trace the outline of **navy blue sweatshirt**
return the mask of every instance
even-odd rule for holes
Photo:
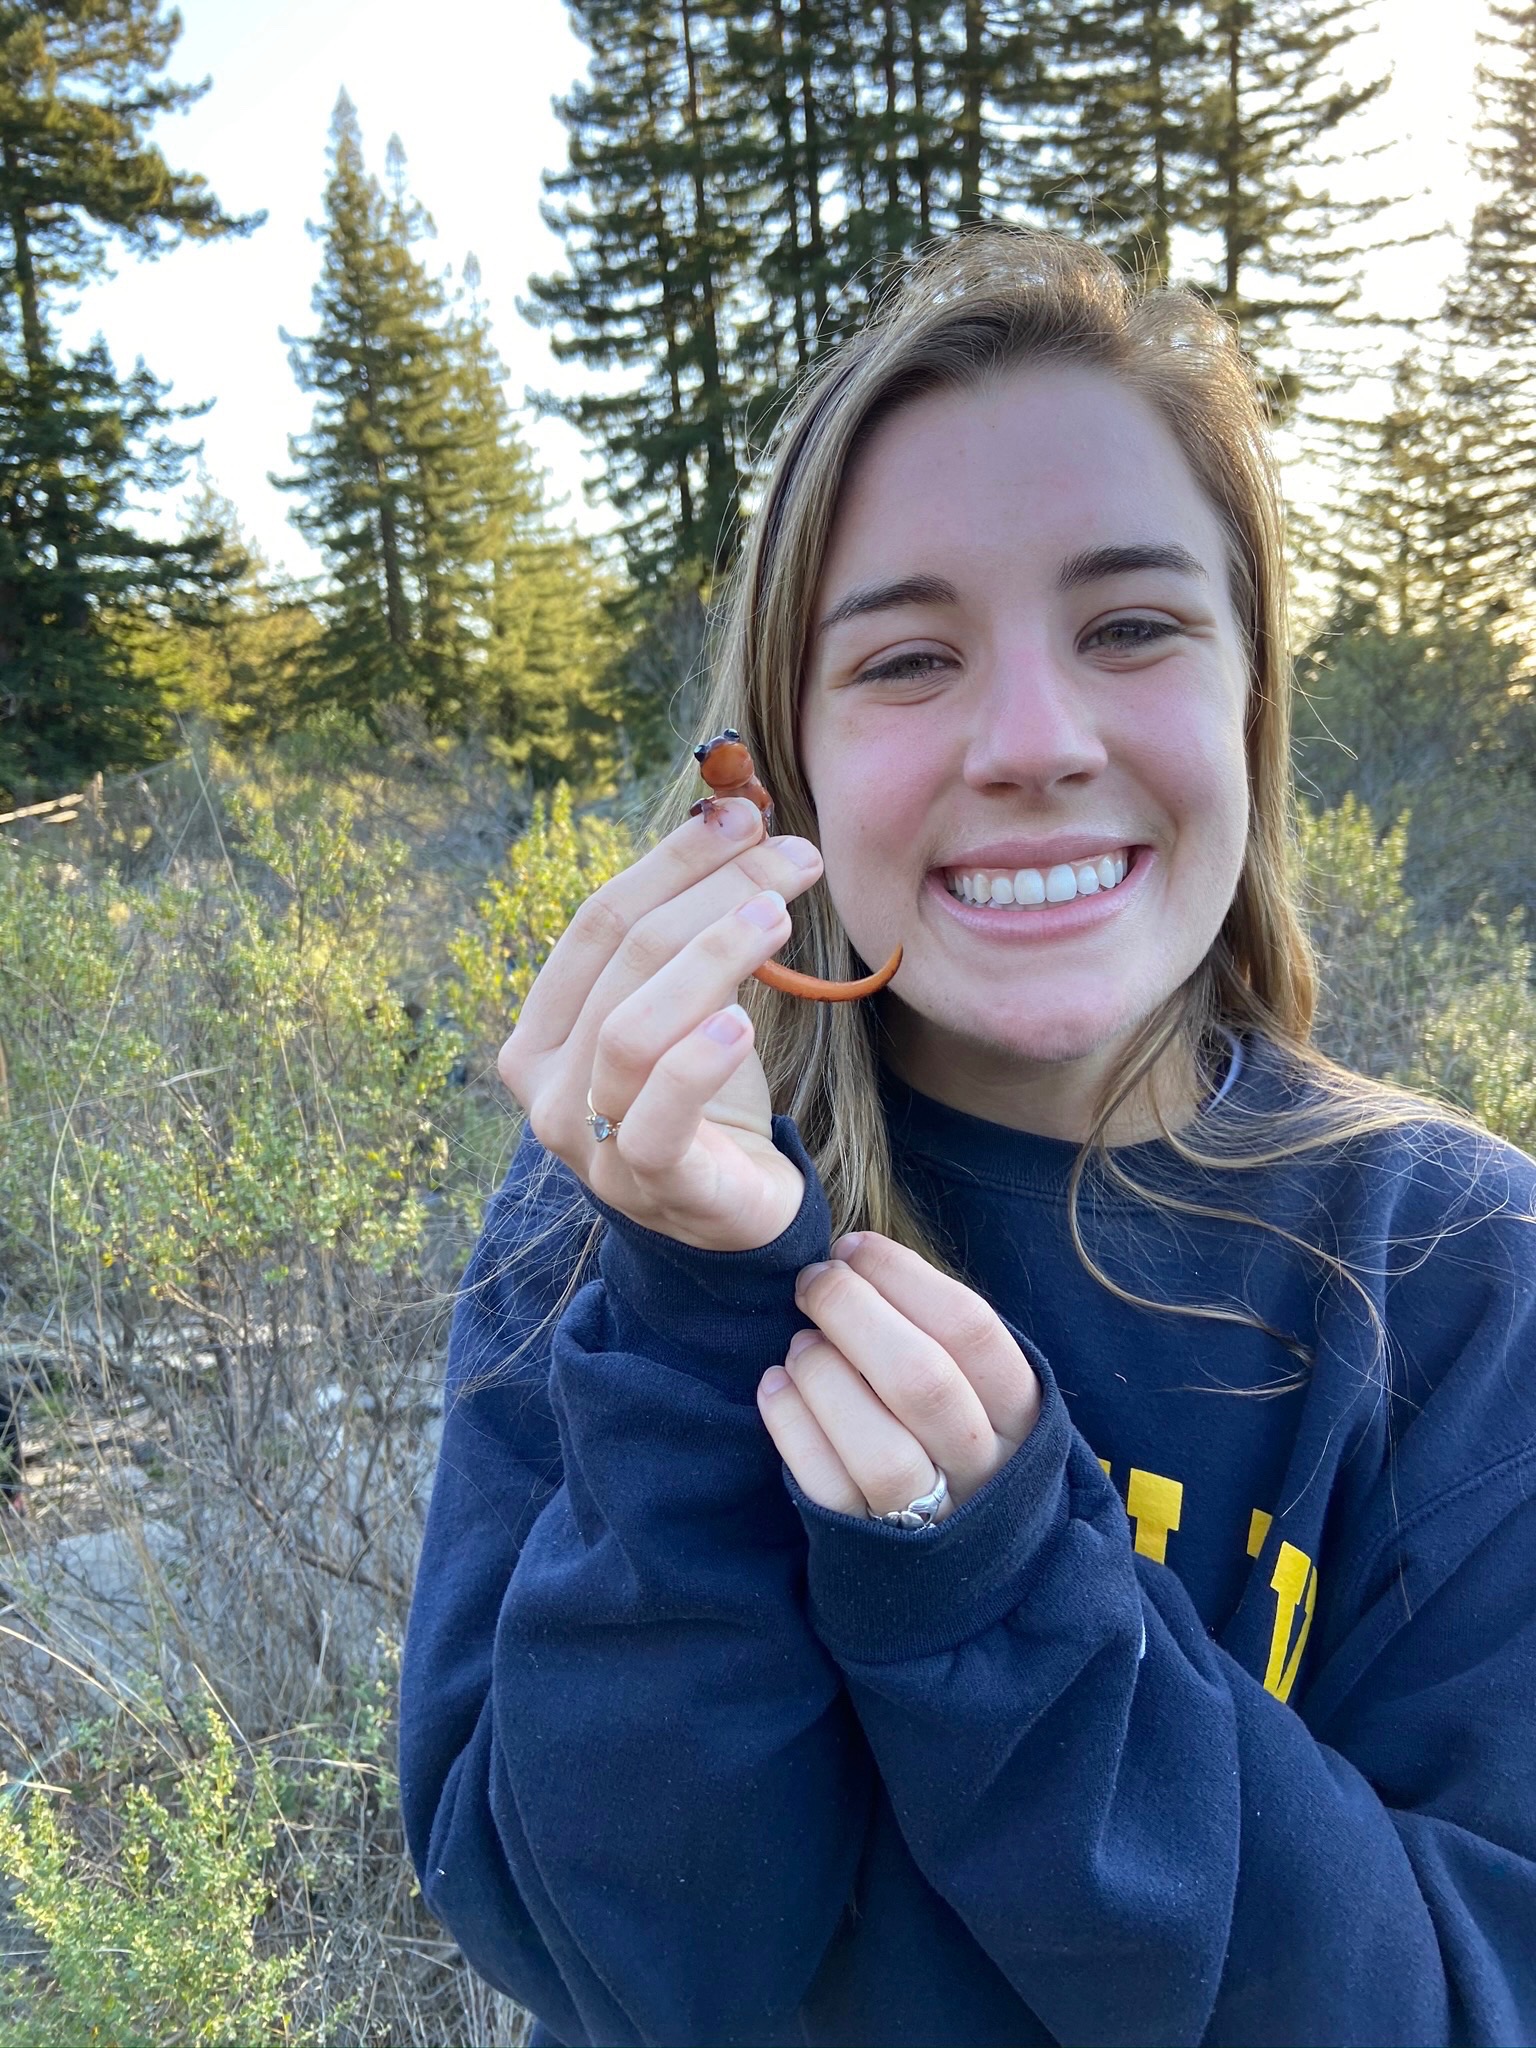
[[[1151,1208],[1101,1187],[1083,1196],[1083,1232],[1111,1278],[1131,1292],[1220,1312],[1196,1318],[1122,1299],[1086,1271],[1067,1234],[1071,1148],[956,1113],[888,1081],[887,1110],[901,1180],[1040,1373],[1044,1404],[1032,1436],[980,1492],[933,1530],[912,1533],[818,1508],[798,1491],[760,1422],[754,1388],[800,1326],[793,1276],[829,1251],[827,1205],[792,1124],[774,1134],[808,1179],[802,1212],[777,1242],[748,1254],[701,1253],[609,1215],[595,1273],[560,1307],[592,1206],[528,1138],[492,1207],[456,1312],[444,1437],[406,1646],[400,1751],[407,1830],[427,1901],[481,1974],[539,2016],[535,2040],[574,2044],[1114,2044],[1529,2043],[1536,2040],[1536,1166],[1516,1151],[1432,1120],[1273,1168],[1202,1180],[1154,1144],[1115,1155],[1177,1196],[1257,1213],[1273,1228]],[[1201,1135],[1235,1145],[1272,1110],[1305,1121],[1306,1088],[1274,1049],[1256,1044]]]

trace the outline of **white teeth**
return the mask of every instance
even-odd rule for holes
[[[950,875],[949,891],[959,899],[978,906],[1001,907],[1063,903],[1114,888],[1124,879],[1129,867],[1128,853],[1124,849],[1088,861],[1058,864],[1045,871],[1024,867],[1010,875],[977,871]]]
[[[1017,904],[1035,906],[1045,902],[1045,881],[1039,870],[1025,869],[1016,872],[1013,879],[1014,895]]]

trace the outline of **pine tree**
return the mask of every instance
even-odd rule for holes
[[[1470,419],[1459,404],[1455,378],[1445,358],[1428,361],[1411,351],[1395,367],[1388,408],[1377,420],[1351,423],[1349,455],[1342,483],[1335,578],[1342,602],[1390,633],[1415,636],[1432,650],[1445,638],[1488,622],[1490,608],[1488,584],[1476,555],[1476,509],[1466,487]]]
[[[0,787],[14,794],[150,757],[162,741],[160,695],[112,635],[113,608],[170,603],[209,581],[210,549],[144,538],[128,521],[129,498],[175,484],[189,456],[166,429],[189,411],[169,406],[166,389],[142,368],[120,379],[103,344],[66,353],[54,333],[50,310],[102,274],[114,239],[149,257],[189,236],[200,240],[249,231],[258,222],[228,217],[201,178],[173,170],[147,136],[158,115],[185,107],[201,94],[161,77],[181,28],[178,16],[159,14],[156,0],[54,0],[0,12]]]
[[[1356,294],[1362,247],[1348,238],[1391,203],[1384,197],[1346,204],[1326,192],[1327,173],[1336,166],[1335,131],[1387,89],[1387,75],[1353,86],[1341,77],[1337,60],[1364,28],[1365,0],[1205,0],[1203,36],[1213,68],[1197,145],[1199,189],[1188,220],[1211,250],[1194,263],[1188,276],[1238,323],[1250,351],[1264,369],[1271,402],[1280,411],[1296,400],[1302,382],[1292,330],[1297,317],[1334,320]]]
[[[510,764],[540,787],[562,778],[580,787],[605,781],[616,758],[615,717],[603,682],[614,648],[606,607],[612,595],[587,542],[554,526],[542,478],[505,398],[506,368],[498,357],[479,292],[481,267],[472,253],[463,266],[463,290],[453,329],[457,361],[455,435],[477,515],[469,561],[477,592],[480,655],[459,720],[489,734]]]
[[[480,657],[480,597],[472,567],[480,516],[463,435],[459,361],[443,286],[415,253],[432,224],[406,193],[404,151],[394,137],[388,153],[389,197],[366,168],[356,110],[343,91],[333,117],[324,225],[313,231],[323,245],[322,274],[313,299],[317,331],[289,344],[295,376],[317,398],[311,431],[289,444],[296,475],[274,481],[297,496],[293,520],[323,553],[332,577],[324,599],[325,628],[311,656],[310,694],[368,717],[393,698],[410,698],[437,723],[453,723],[474,691],[472,672]]]
[[[1059,12],[1050,68],[1054,85],[1050,145],[1033,179],[1034,195],[1049,214],[1109,249],[1127,267],[1161,283],[1173,274],[1173,232],[1189,225],[1198,212],[1201,120],[1208,89],[1209,61],[1197,20],[1182,0],[1080,0],[1080,4]]]
[[[1536,0],[1493,6],[1491,15],[1501,27],[1485,39],[1497,60],[1479,70],[1484,142],[1473,154],[1488,194],[1475,211],[1463,270],[1448,296],[1447,319],[1457,358],[1456,392],[1467,427],[1460,483],[1472,505],[1470,540],[1488,596],[1528,636],[1536,624],[1532,564],[1536,551]]]
[[[531,279],[528,316],[555,329],[553,353],[601,371],[641,373],[630,387],[544,403],[603,446],[609,464],[604,493],[623,519],[631,565],[643,582],[664,582],[680,573],[706,582],[732,558],[739,514],[739,396],[732,377],[729,318],[749,240],[725,202],[720,165],[728,153],[716,80],[726,42],[717,20],[698,0],[572,0],[572,20],[591,50],[590,79],[559,105],[570,135],[570,167],[546,177],[545,219],[565,237],[569,273]]]

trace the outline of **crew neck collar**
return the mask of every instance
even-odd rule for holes
[[[1076,1141],[1055,1139],[983,1119],[916,1091],[882,1062],[879,1083],[892,1143],[898,1153],[916,1155],[977,1180],[1052,1193],[1064,1192],[1081,1148]],[[1256,1048],[1228,1032],[1231,1049],[1220,1084],[1199,1113],[1202,1121],[1243,1095],[1245,1076],[1251,1084],[1261,1061],[1249,1056]],[[1178,1156],[1161,1137],[1113,1148],[1116,1157],[1134,1173],[1139,1166],[1171,1161]]]

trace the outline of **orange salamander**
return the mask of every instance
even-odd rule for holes
[[[715,801],[741,796],[755,802],[763,815],[765,830],[773,830],[773,806],[771,796],[756,775],[750,754],[737,732],[729,728],[694,749],[701,775],[711,794],[692,805],[690,815],[708,815]],[[876,993],[891,980],[901,964],[903,950],[899,943],[888,961],[878,971],[855,981],[836,982],[795,971],[770,960],[755,971],[755,977],[766,985],[793,996],[822,1001],[851,1001]]]

